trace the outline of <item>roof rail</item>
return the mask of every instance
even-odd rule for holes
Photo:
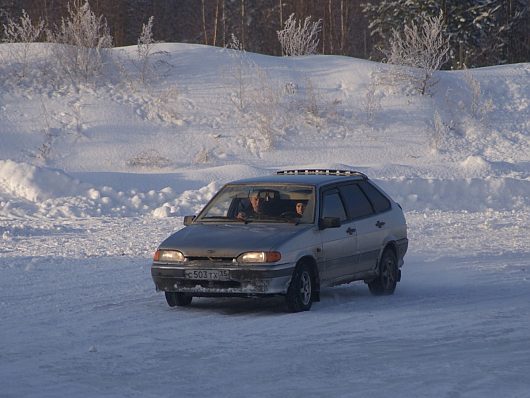
[[[357,171],[351,170],[324,169],[298,169],[296,170],[283,170],[275,172],[278,175],[320,175],[343,176],[359,176],[365,179],[369,178],[363,173]]]

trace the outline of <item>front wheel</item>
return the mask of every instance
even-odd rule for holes
[[[385,249],[381,258],[379,266],[379,274],[377,278],[372,281],[368,282],[368,286],[371,293],[375,295],[390,295],[394,293],[397,284],[398,274],[397,258],[392,249]]]
[[[286,295],[286,304],[289,312],[293,312],[308,311],[312,305],[312,299],[313,281],[309,267],[304,264],[300,264],[295,270],[292,277],[291,282]]]
[[[183,293],[173,292],[165,292],[166,301],[170,307],[179,306],[187,306],[191,304],[193,298],[194,297]]]

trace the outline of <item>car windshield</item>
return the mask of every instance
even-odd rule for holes
[[[251,222],[274,223],[289,222],[299,224],[314,223],[315,201],[314,187],[308,186],[277,184],[258,185],[236,184],[229,184],[224,187],[207,205],[196,218],[195,222],[243,222],[247,223]]]

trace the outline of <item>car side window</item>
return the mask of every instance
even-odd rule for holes
[[[373,205],[376,213],[380,213],[386,211],[390,209],[391,205],[390,201],[370,183],[365,181],[359,183],[361,188],[366,194]]]
[[[347,220],[345,209],[340,196],[338,190],[335,189],[324,192],[323,196],[322,213],[321,218],[329,217],[338,217],[342,221]]]
[[[350,218],[355,219],[365,217],[370,215],[374,213],[372,206],[366,196],[357,184],[349,184],[340,187],[340,190],[343,197],[345,199],[347,211]]]

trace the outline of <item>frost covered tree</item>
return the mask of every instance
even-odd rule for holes
[[[149,59],[153,49],[155,42],[152,31],[153,25],[154,16],[151,16],[146,24],[142,24],[142,31],[138,39],[137,50],[138,57],[140,64],[140,71],[142,82],[145,83],[150,71]]]
[[[7,24],[3,24],[4,30],[4,41],[11,43],[31,43],[36,41],[40,36],[44,28],[44,21],[40,20],[35,25],[29,16],[23,8],[22,15],[18,22],[15,20],[8,17]]]
[[[412,22],[404,27],[403,33],[394,28],[392,37],[390,41],[390,48],[387,53],[387,62],[391,64],[403,66],[407,68],[393,71],[395,78],[412,83],[413,87],[423,95],[436,83],[433,79],[433,75],[435,71],[440,69],[449,58],[449,44],[444,32],[443,14],[441,12],[438,17],[425,17],[424,21],[419,25]]]
[[[10,43],[19,43],[19,45],[9,47],[12,57],[18,61],[22,67],[20,72],[22,77],[26,76],[28,61],[27,63],[29,48],[30,44],[38,40],[44,29],[44,21],[40,20],[36,23],[33,23],[31,19],[23,8],[22,15],[18,22],[8,17],[7,24],[3,24],[4,32],[4,36],[3,41]]]
[[[243,47],[243,45],[233,33],[227,47],[230,56],[235,61],[229,72],[231,76],[235,81],[235,85],[237,88],[236,92],[232,100],[242,112],[245,108],[247,103],[247,99],[250,83],[249,75],[250,76],[255,64],[251,61]]]
[[[103,63],[104,50],[112,46],[112,37],[107,26],[106,20],[102,15],[98,17],[93,13],[87,0],[83,3],[79,0],[74,0],[73,5],[68,4],[68,12],[66,18],[63,18],[60,26],[53,31],[48,31],[48,40],[58,44],[54,49],[54,54],[56,59],[63,71],[67,73],[71,78],[75,79],[80,77],[87,81],[101,70]]]
[[[319,34],[321,30],[321,20],[311,22],[311,17],[306,17],[302,25],[302,21],[295,18],[293,12],[285,22],[284,29],[277,32],[278,38],[282,48],[282,54],[285,56],[294,56],[316,54],[319,42]]]

